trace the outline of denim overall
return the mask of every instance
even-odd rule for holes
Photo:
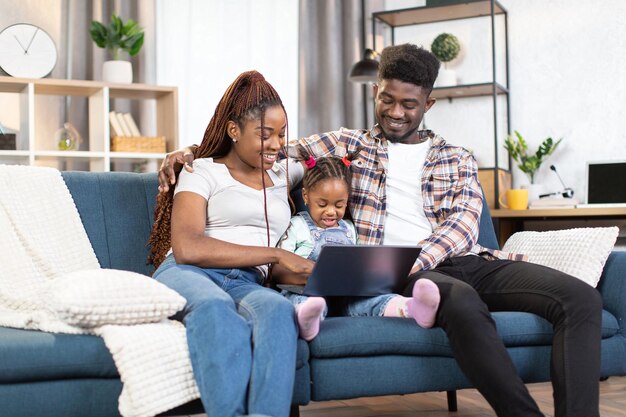
[[[338,221],[338,227],[324,229],[316,226],[308,212],[300,212],[297,214],[305,220],[310,232],[313,248],[307,259],[316,261],[323,246],[327,244],[340,245],[352,245],[356,244],[356,238],[346,222],[342,219]],[[390,299],[396,296],[396,294],[386,294],[373,297],[344,297],[341,310],[343,316],[382,316],[386,306]],[[283,291],[283,295],[291,301],[295,306],[307,300],[308,296]],[[328,314],[327,308],[323,313],[323,318]]]
[[[346,222],[342,219],[338,221],[338,227],[324,229],[315,225],[309,213],[307,212],[301,212],[297,214],[304,219],[309,229],[314,246],[311,252],[307,258],[311,260],[316,261],[323,246],[327,244],[338,245],[352,245],[356,244],[356,238],[353,233],[349,228]]]

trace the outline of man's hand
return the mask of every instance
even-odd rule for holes
[[[183,165],[188,172],[193,172],[193,168],[192,164],[194,159],[193,152],[197,146],[189,146],[166,154],[158,173],[159,192],[168,192],[170,185],[174,185],[176,181],[176,173],[181,171]]]

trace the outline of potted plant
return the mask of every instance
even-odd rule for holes
[[[439,61],[444,64],[444,68],[440,70],[437,80],[437,85],[439,87],[456,85],[456,75],[454,70],[447,68],[447,63],[451,61],[457,57],[461,48],[457,37],[448,33],[442,33],[434,39],[431,45],[431,51]]]
[[[131,57],[137,55],[141,49],[144,41],[144,30],[133,20],[129,18],[125,24],[120,17],[113,13],[109,26],[106,26],[100,22],[92,21],[90,27],[90,34],[92,39],[98,47],[107,49],[112,57],[112,61],[106,61],[103,66],[103,81],[115,83],[132,83],[132,66],[130,62],[120,60],[121,51],[128,53]]]
[[[529,199],[532,200],[538,197],[539,191],[535,185],[535,174],[545,159],[553,153],[561,142],[562,138],[555,141],[550,137],[545,139],[534,154],[529,153],[527,143],[519,132],[515,131],[516,139],[509,135],[506,138],[504,146],[513,160],[516,162],[519,169],[528,175],[530,181],[529,192]]]

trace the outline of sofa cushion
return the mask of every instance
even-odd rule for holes
[[[0,326],[0,383],[13,383],[65,379],[94,378],[119,378],[119,374],[109,351],[100,337],[89,335],[73,335],[7,328]],[[299,376],[308,380],[309,345],[303,340],[299,338],[296,360],[296,371]],[[304,403],[308,397],[308,390],[303,392],[303,381],[299,381],[301,386],[298,398]]]
[[[186,300],[174,291],[156,280],[134,272],[109,269],[94,269],[77,271],[57,277],[50,283],[50,297],[48,304],[62,320],[71,325],[87,328],[91,328],[108,324],[128,325],[158,322],[173,315],[184,307]]]
[[[102,339],[96,336],[86,335],[73,335],[7,328],[0,327],[0,383],[37,381],[72,378],[115,378],[119,376],[112,358]]]
[[[337,358],[350,356],[407,355],[452,356],[447,336],[442,328],[422,329],[411,319],[380,317],[332,317],[323,321],[318,335],[310,344],[311,358]],[[546,346],[552,344],[552,327],[545,319],[530,313],[518,312],[492,312],[498,333],[507,347],[524,346]],[[607,311],[603,311],[602,330],[602,338],[609,338],[619,332],[619,326],[616,318]]]
[[[541,232],[529,231],[515,233],[508,239],[503,248],[507,252],[526,254],[531,262],[550,267],[566,273],[580,279],[595,288],[600,280],[604,265],[614,246],[619,232],[619,227],[595,227],[593,228],[579,228]]]
[[[102,268],[109,268],[134,271],[149,276],[155,268],[147,264],[148,250],[147,241],[150,235],[157,192],[157,173],[140,174],[124,172],[104,172],[100,173],[72,171],[62,172],[63,178],[73,198],[90,241]]]

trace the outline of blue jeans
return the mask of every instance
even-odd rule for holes
[[[368,297],[341,297],[341,310],[338,315],[352,317],[362,317],[366,316],[383,317],[385,309],[390,300],[399,295],[395,294],[385,294],[383,295]],[[295,306],[304,302],[309,298],[309,296],[292,293],[283,289],[282,294]],[[322,312],[322,318],[326,317],[328,313],[328,307]]]
[[[262,279],[257,269],[205,269],[189,265],[178,265],[170,254],[153,275],[155,279],[181,294],[188,301],[184,309],[173,317],[185,324],[192,367],[205,411],[209,417],[232,417],[251,414],[285,417],[289,414],[295,376],[296,346],[298,333],[293,306],[278,293],[260,285]]]

